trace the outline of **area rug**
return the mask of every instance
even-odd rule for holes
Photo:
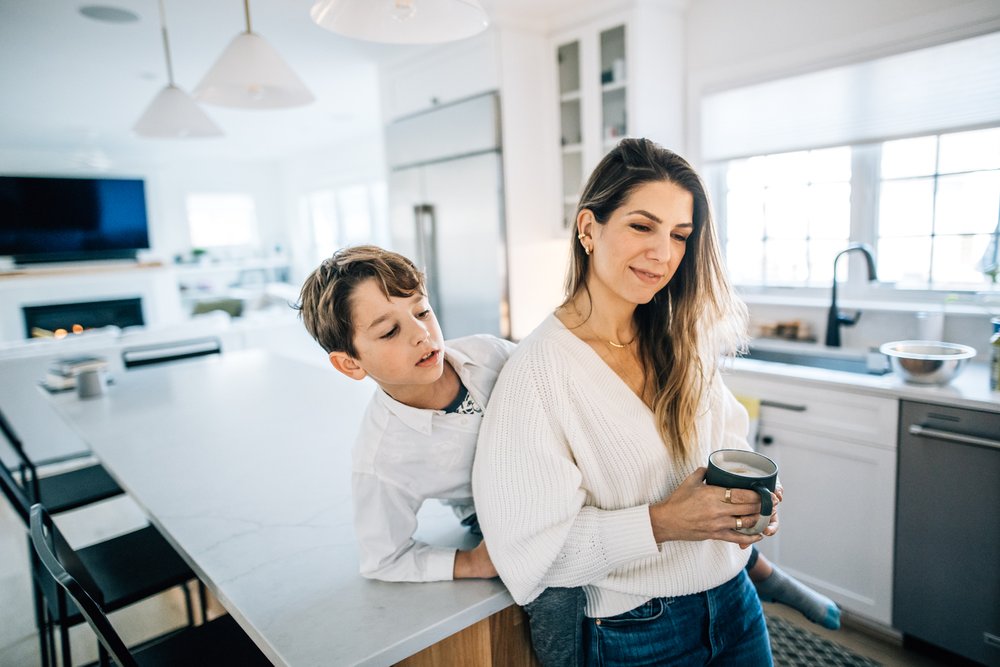
[[[880,663],[854,653],[835,643],[812,633],[778,617],[767,616],[766,620],[771,641],[772,651],[775,667],[880,667]]]

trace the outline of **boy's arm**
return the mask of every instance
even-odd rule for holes
[[[413,540],[412,536],[417,527],[416,515],[423,501],[402,489],[371,474],[355,472],[352,476],[355,530],[359,548],[360,570],[363,576],[380,580],[417,582],[451,580],[454,576],[456,553],[454,548],[435,547]]]

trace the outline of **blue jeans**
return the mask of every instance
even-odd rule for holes
[[[768,633],[759,599],[745,571],[741,570],[737,576],[716,588],[700,593],[669,598],[654,598],[633,610],[608,618],[586,618],[584,625],[584,642],[588,667],[602,667],[651,665],[730,665],[734,667],[769,667],[772,663]]]

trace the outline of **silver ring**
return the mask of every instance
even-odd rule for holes
[[[736,517],[736,530],[739,530],[743,528],[743,522],[742,517]]]

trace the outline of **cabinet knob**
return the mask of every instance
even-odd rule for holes
[[[767,446],[769,446],[773,444],[774,440],[772,436],[762,436],[760,440],[761,444]]]

